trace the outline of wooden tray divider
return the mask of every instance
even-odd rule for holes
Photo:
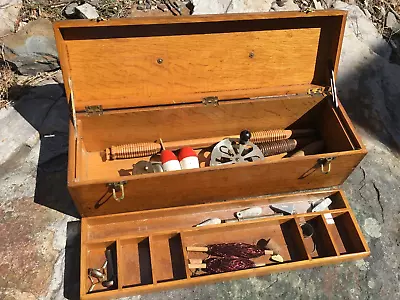
[[[80,295],[81,297],[87,294],[88,288],[86,287],[88,267],[87,265],[88,261],[87,256],[87,245],[83,243],[81,245],[81,256],[86,258],[80,260]]]
[[[361,232],[360,229],[354,221],[354,217],[350,211],[345,213],[333,213],[332,215],[335,223],[328,226],[328,228],[334,238],[337,242],[340,255],[348,255],[354,253],[369,251],[369,249],[365,242],[360,236]]]
[[[152,276],[153,283],[154,285],[157,284],[156,269],[156,267],[154,263],[156,260],[156,251],[153,245],[154,245],[154,235],[151,235],[148,237],[149,241],[149,248],[151,264]]]
[[[185,268],[186,276],[188,280],[192,279],[192,273],[189,268],[188,264],[189,264],[188,252],[186,248],[188,246],[190,246],[185,243],[185,232],[181,232],[180,236],[181,236],[182,245],[183,249],[183,256],[185,264]]]
[[[122,257],[122,252],[121,241],[122,240],[118,239],[116,241],[117,260],[117,276],[118,286],[118,290],[122,290],[123,276],[122,267],[123,269],[122,263],[120,258]]]
[[[291,255],[290,256],[295,259],[291,262],[300,261],[309,260],[309,256],[303,241],[301,231],[297,230],[297,226],[294,216],[286,221],[281,223],[281,227],[282,233],[285,238],[286,244],[288,251]],[[286,237],[285,235],[289,233]]]
[[[328,225],[325,217],[323,213],[321,216],[322,222],[324,226],[326,229],[326,233],[328,234],[330,241],[331,241],[335,251],[336,255],[337,256],[341,255],[340,254],[339,250],[334,238],[333,237],[331,232],[328,227],[329,227]]]
[[[306,247],[303,236],[301,228],[299,223],[299,219],[300,218],[296,217],[295,216],[294,221],[296,225],[297,232],[300,237],[300,238],[302,245],[303,246],[306,253],[306,255],[309,261],[310,259],[311,261],[311,257],[306,248]]]
[[[305,216],[304,218],[306,222],[310,224],[314,228],[314,232],[311,238],[315,246],[314,250],[319,255],[315,257],[310,252],[310,256],[314,259],[324,257],[334,257],[339,255],[335,246],[334,245],[332,238],[326,224],[323,219],[324,218],[323,213],[318,214],[320,215],[314,216]]]

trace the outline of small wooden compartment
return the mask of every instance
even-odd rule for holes
[[[149,237],[138,237],[138,238],[119,240],[118,244],[119,244],[120,269],[121,277],[119,281],[122,288],[144,285],[153,283],[152,264],[150,253]]]
[[[150,236],[152,259],[154,263],[153,269],[155,273],[154,276],[157,283],[175,280],[186,279],[187,277],[186,266],[181,237],[179,233],[168,233],[170,234],[154,235]]]
[[[361,251],[364,249],[363,238],[354,233],[358,230],[355,222],[356,222],[353,215],[347,212],[343,213],[337,213],[333,214],[334,223],[327,225],[329,231],[334,242],[336,246],[337,251],[342,255],[343,254],[356,253]]]
[[[207,204],[94,217],[82,218],[82,251],[88,255],[82,255],[82,272],[94,265],[99,265],[104,258],[104,251],[108,246],[116,244],[117,260],[118,288],[114,290],[97,290],[88,293],[87,276],[82,276],[81,299],[103,299],[137,294],[237,278],[262,275],[269,273],[328,264],[363,258],[369,255],[369,249],[345,197],[341,190],[302,193],[289,195],[262,197]],[[192,271],[188,266],[191,260],[204,260],[209,257],[208,253],[187,251],[187,247],[199,246],[203,247],[214,243],[245,243],[256,245],[260,239],[273,239],[280,249],[279,254],[283,259],[282,264],[271,260],[269,254],[252,259],[256,264],[261,266],[244,270],[214,274],[208,274],[203,270]],[[274,216],[266,218],[198,227],[193,226],[208,218],[217,217],[224,219],[232,219],[235,212],[254,206],[262,207],[262,214],[268,215],[272,212],[270,204],[299,204],[305,202],[310,203],[327,197],[333,201],[328,209],[320,212],[304,212],[292,215]],[[301,227],[305,222],[313,227],[312,237],[305,237]],[[333,218],[326,219],[330,213]]]
[[[185,246],[201,246],[220,243],[228,243],[241,242],[256,245],[259,240],[264,239],[272,239],[280,246],[280,253],[285,263],[299,261],[308,259],[307,254],[302,243],[301,234],[296,226],[294,219],[285,219],[274,219],[263,222],[249,223],[245,222],[241,224],[238,223],[228,227],[222,226],[210,228],[205,227],[197,230],[185,232],[183,236],[183,242]],[[208,255],[204,253],[187,252],[188,259],[205,259]],[[277,264],[269,259],[270,256],[266,255],[253,260],[257,263],[272,264]]]
[[[82,265],[90,267],[85,267],[81,273],[81,288],[88,290],[92,287],[92,283],[88,275],[88,269],[91,268],[102,270],[106,277],[110,277],[110,274],[107,274],[111,267],[107,266],[103,271],[102,269],[107,259],[105,252],[108,248],[114,256],[114,260],[108,263],[113,263],[113,268],[116,268],[116,259],[120,259],[115,257],[116,251],[116,241],[102,241],[104,242],[92,243],[88,244],[81,248],[82,257],[81,259]],[[98,284],[94,285],[94,290],[90,293],[96,293],[98,292],[116,289],[118,286],[117,280],[113,279],[115,280],[114,286],[108,288],[98,283],[98,279],[93,282]]]

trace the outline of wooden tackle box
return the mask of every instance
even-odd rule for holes
[[[81,299],[110,298],[241,277],[260,275],[272,272],[327,264],[365,257],[370,252],[343,192],[335,189],[323,192],[311,191],[281,196],[270,195],[341,185],[367,152],[335,93],[334,76],[337,71],[347,12],[331,10],[308,13],[286,12],[280,13],[243,14],[95,21],[78,20],[57,22],[54,26],[67,97],[71,108],[68,184],[71,195],[82,217],[81,266]],[[323,153],[311,155],[228,165],[150,174],[131,175],[132,164],[151,157],[112,160],[105,159],[105,149],[114,145],[155,141],[161,138],[165,141],[175,143],[239,134],[241,130],[297,129],[314,128],[324,143]],[[267,266],[220,274],[193,276],[187,265],[188,259],[205,257],[186,251],[186,247],[225,242],[252,242],[272,236],[282,248],[283,263],[274,263],[262,257],[258,259]],[[296,202],[328,196],[333,200],[327,211],[283,216],[195,228],[191,226],[211,217],[232,218],[235,211],[256,205],[269,213],[271,203]],[[98,286],[89,294],[90,281],[87,275],[88,268],[98,268],[105,262],[105,249],[113,249],[117,277],[113,288]],[[311,240],[303,238],[299,225],[310,223],[315,231]],[[334,222],[327,222],[327,213],[332,215]],[[200,155],[200,161],[203,165],[207,158]],[[310,240],[316,249],[310,249]]]

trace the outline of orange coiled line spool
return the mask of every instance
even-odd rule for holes
[[[257,144],[268,141],[275,141],[287,139],[291,137],[292,135],[292,131],[290,130],[271,130],[267,131],[261,131],[251,132],[251,136],[250,141],[256,144]]]
[[[287,152],[293,151],[296,147],[298,143],[295,139],[289,139],[285,140],[282,140],[264,143],[261,143],[257,145],[260,149],[264,156],[270,156],[282,153]]]
[[[107,160],[123,159],[127,159],[136,157],[140,157],[149,156],[159,153],[161,150],[161,145],[157,143],[135,143],[131,144],[127,144],[118,146],[113,146],[106,149],[106,154]]]

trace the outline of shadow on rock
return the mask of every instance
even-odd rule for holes
[[[66,239],[65,258],[64,281],[64,297],[71,300],[79,299],[80,289],[80,284],[79,280],[80,276],[80,252],[81,226],[81,222],[77,221],[67,222],[67,234]]]
[[[348,10],[349,14],[347,20],[342,49],[339,71],[337,78],[338,94],[345,108],[353,122],[361,127],[391,149],[398,156],[400,149],[400,101],[400,65],[389,62],[389,58],[393,55],[393,50],[358,6],[336,1],[335,8]]]
[[[39,132],[41,144],[37,172],[36,184],[34,201],[37,203],[75,217],[79,217],[78,213],[67,189],[68,140],[69,110],[66,100],[63,86],[52,80],[45,80],[40,86],[24,89],[24,95],[15,101],[14,108]]]

